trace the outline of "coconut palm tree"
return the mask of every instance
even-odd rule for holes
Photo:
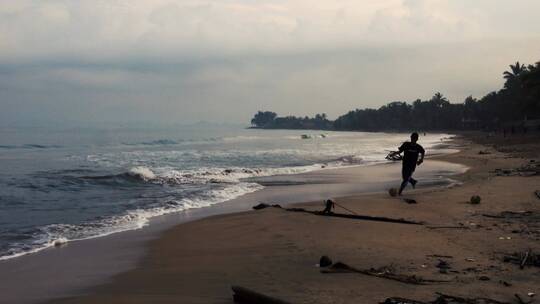
[[[521,74],[527,70],[527,68],[524,64],[520,64],[518,60],[515,65],[509,65],[510,69],[510,71],[507,71],[503,72],[503,77],[507,80],[513,80]]]

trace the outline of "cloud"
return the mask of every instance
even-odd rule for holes
[[[16,2],[6,0],[0,4],[0,45],[2,49],[0,61],[7,62],[55,58],[59,56],[90,60],[137,58],[175,58],[254,53],[271,54],[304,50],[332,49],[363,46],[375,43],[411,45],[452,40],[457,41],[482,37],[488,33],[493,25],[500,24],[504,20],[495,20],[489,16],[501,16],[500,10],[521,8],[520,19],[534,18],[534,7],[540,8],[536,1],[502,2],[470,2],[442,0],[387,0],[355,1],[343,0],[314,2],[305,0],[232,1],[214,0],[199,1],[141,0],[137,1],[115,0],[72,1],[68,0],[20,0]],[[502,35],[523,30],[510,27],[506,29],[499,27]],[[535,22],[529,30],[537,34],[540,22]],[[484,18],[480,18],[482,9],[486,9]]]
[[[376,107],[390,101],[429,97],[434,90],[443,92],[456,102],[470,94],[481,95],[501,85],[500,73],[512,62],[518,60],[531,63],[537,60],[540,43],[540,23],[535,12],[540,11],[540,2],[535,0],[506,1],[502,0],[339,0],[327,1],[283,0],[19,0],[0,2],[0,103],[3,109],[0,120],[32,120],[31,111],[55,119],[66,117],[81,119],[117,119],[192,120],[247,121],[252,112],[262,108],[299,115],[326,112],[333,117],[356,107]]]

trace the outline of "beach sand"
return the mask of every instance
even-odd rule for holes
[[[319,216],[305,213],[289,212],[276,208],[214,216],[175,226],[148,243],[147,252],[136,268],[115,276],[112,281],[91,289],[84,295],[52,301],[56,303],[233,303],[231,285],[238,285],[294,303],[379,303],[389,297],[403,297],[426,301],[435,299],[435,292],[471,297],[487,297],[511,303],[519,293],[525,300],[529,292],[540,293],[540,268],[528,266],[520,270],[518,265],[503,262],[504,255],[529,250],[540,253],[540,200],[533,193],[540,188],[540,176],[496,176],[495,169],[517,168],[529,163],[531,158],[540,163],[538,138],[530,137],[521,140],[487,139],[473,134],[456,142],[461,146],[459,153],[441,156],[435,159],[466,165],[471,169],[455,178],[464,183],[450,188],[409,189],[404,197],[416,200],[418,204],[407,204],[400,198],[392,198],[386,192],[361,195],[337,195],[333,197],[339,204],[359,214],[423,221],[426,225],[409,225]],[[323,274],[316,265],[322,255],[360,269],[387,267],[396,273],[449,282],[424,285],[414,285],[383,278],[354,273]],[[507,218],[486,217],[482,214],[495,215],[505,211],[532,211]],[[322,201],[316,201],[293,205],[311,210],[322,210]],[[481,195],[482,201],[477,206],[467,203],[472,195]],[[437,267],[442,259],[451,267],[445,271]],[[326,187],[314,182],[310,187]],[[338,207],[335,212],[348,213]],[[444,226],[460,228],[432,228]],[[480,150],[490,154],[479,154]]]

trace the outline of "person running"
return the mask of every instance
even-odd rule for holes
[[[402,192],[409,182],[414,189],[418,181],[412,177],[417,165],[420,165],[423,161],[425,155],[425,151],[421,145],[417,144],[418,138],[418,133],[415,132],[411,134],[411,142],[405,142],[399,147],[398,151],[394,152],[394,155],[398,155],[404,153],[402,164],[402,176],[403,180],[400,187],[398,195],[402,195]]]

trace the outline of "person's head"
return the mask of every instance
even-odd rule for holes
[[[415,132],[411,134],[411,141],[412,143],[416,143],[417,142],[419,137],[418,133]]]

